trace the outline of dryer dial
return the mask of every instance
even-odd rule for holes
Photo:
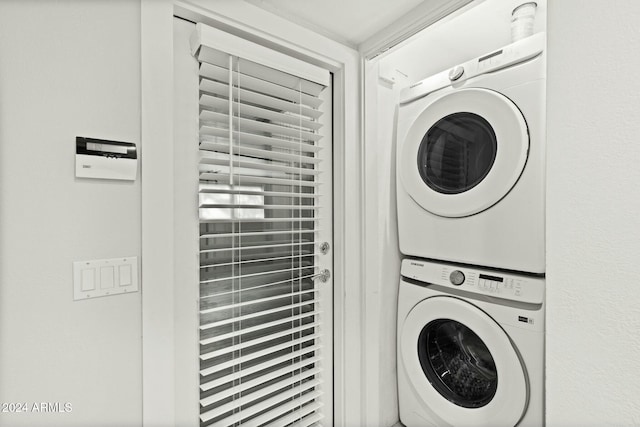
[[[450,274],[449,279],[452,284],[456,286],[459,286],[463,284],[465,280],[465,276],[463,272],[459,270],[455,270]]]
[[[464,73],[464,67],[460,66],[453,67],[450,71],[448,76],[451,81],[455,81],[461,78]]]

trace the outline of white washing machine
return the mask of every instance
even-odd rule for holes
[[[397,137],[397,200],[400,250],[405,255],[542,274],[545,270],[545,88],[546,83],[545,34],[539,33],[428,78],[402,91],[398,114]]]
[[[398,317],[398,386],[401,423],[408,427],[544,427],[544,296],[545,286],[543,278],[465,267],[419,260],[406,259],[402,262]]]

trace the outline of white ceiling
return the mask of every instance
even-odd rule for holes
[[[349,46],[356,47],[379,31],[386,27],[426,0],[266,0],[244,0],[257,6]]]

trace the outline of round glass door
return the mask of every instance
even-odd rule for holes
[[[529,146],[529,136],[526,121],[518,108],[510,99],[495,91],[478,88],[467,88],[432,96],[433,100],[424,107],[398,142],[397,170],[403,187],[415,202],[428,212],[440,216],[451,218],[471,216],[492,207],[508,194],[520,177],[525,167]]]
[[[487,120],[474,113],[463,112],[449,115],[439,120],[427,131],[420,145],[417,158],[419,173],[424,182],[433,190],[445,194],[458,194],[469,190],[477,185],[487,176],[493,165],[496,157],[497,143],[495,132]]]
[[[417,398],[447,425],[468,426],[472,420],[475,427],[512,427],[517,424],[526,410],[529,393],[525,371],[518,353],[509,337],[501,326],[483,310],[471,303],[452,296],[434,296],[418,302],[406,316],[402,324],[399,339],[399,356],[402,361],[401,368]]]
[[[494,360],[489,350],[482,340],[470,329],[457,321],[440,319],[431,322],[424,327],[418,339],[418,354],[422,370],[433,387],[445,398],[455,404],[467,408],[478,408],[486,405],[494,398],[497,389],[498,376]]]

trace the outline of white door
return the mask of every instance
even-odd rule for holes
[[[495,91],[477,88],[455,90],[439,97],[434,95],[433,101],[426,106],[410,127],[407,136],[400,144],[399,157],[402,183],[409,194],[422,208],[436,215],[447,217],[464,217],[478,213],[489,208],[501,200],[517,182],[525,166],[529,147],[529,135],[525,119],[516,105],[506,97]]]
[[[333,426],[333,295],[330,274],[332,267],[332,178],[331,75],[323,70],[210,27],[176,20],[175,59],[184,63],[175,67],[176,123],[176,176],[183,167],[196,179],[184,180],[181,190],[199,203],[184,210],[195,213],[191,221],[196,223],[195,236],[185,237],[195,243],[185,263],[197,260],[197,343],[198,395],[192,425],[211,426]],[[191,287],[178,279],[175,286]]]
[[[411,310],[403,324],[400,343],[402,356],[407,375],[417,393],[427,407],[447,425],[483,427],[514,427],[525,412],[528,400],[528,387],[524,369],[519,357],[508,336],[500,326],[484,312],[470,303],[454,297],[440,296],[426,299],[420,302]]]

